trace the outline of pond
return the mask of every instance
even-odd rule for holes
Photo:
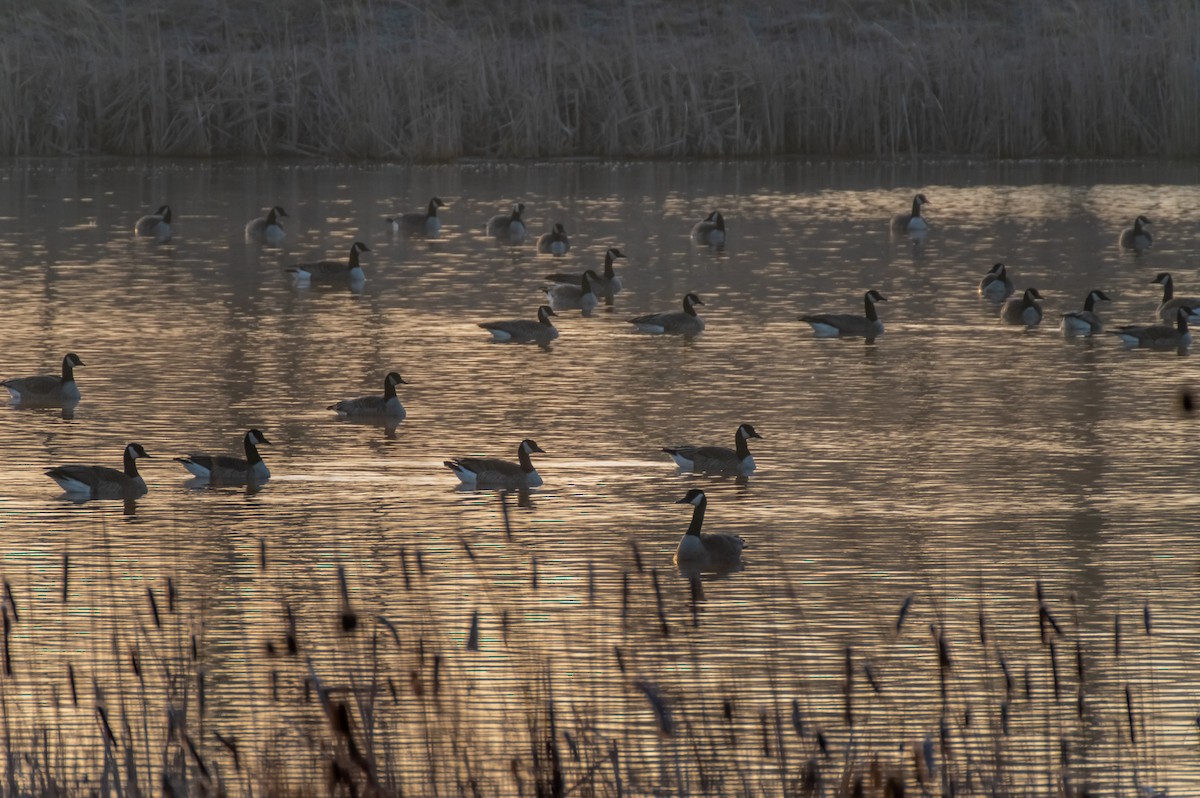
[[[1200,674],[1195,419],[1179,397],[1200,384],[1188,350],[1127,348],[1115,335],[1064,338],[1057,323],[1097,288],[1104,325],[1154,324],[1165,271],[1181,295],[1200,290],[1200,166],[1147,163],[879,164],[776,162],[469,164],[428,167],[297,162],[95,160],[8,162],[0,174],[0,262],[6,286],[0,379],[57,371],[66,352],[78,353],[81,400],[73,409],[8,406],[0,414],[0,536],[6,593],[3,698],[14,781],[31,789],[217,782],[230,792],[292,790],[327,779],[409,794],[509,795],[560,786],[587,794],[829,794],[858,778],[872,790],[892,779],[929,789],[1043,795],[1060,788],[1197,790]],[[494,343],[480,322],[536,318],[547,273],[601,268],[611,247],[623,288],[589,314],[560,310],[549,346]],[[68,462],[119,467],[126,443],[141,443],[147,495],[134,501],[70,501],[43,472]],[[707,492],[706,532],[737,534],[746,542],[741,569],[692,580],[672,560],[693,508],[675,503],[694,487]],[[543,486],[512,495],[463,489],[443,461],[468,455],[514,459],[526,437],[546,452],[532,455]],[[242,456],[242,436],[260,428],[270,480],[247,487],[199,486],[175,459],[201,451]],[[688,444],[731,446],[740,423],[757,429],[750,477],[682,473],[662,449]],[[1034,329],[1002,324],[976,285],[996,261],[1044,297],[1045,320]],[[564,257],[498,243],[483,226],[519,202],[534,237],[561,222],[572,244]],[[801,314],[862,313],[867,290],[879,290],[880,338],[817,339]],[[382,390],[393,370],[407,417],[398,423],[341,421],[328,405]],[[361,240],[364,282],[297,285],[287,267],[346,255]],[[706,329],[693,336],[643,334],[626,319],[679,308],[693,291]],[[393,234],[385,219],[424,208],[433,196],[443,199],[441,236],[430,240]],[[275,204],[287,210],[278,247],[245,241],[244,224]],[[168,243],[131,236],[135,220],[168,202],[174,214]],[[888,228],[921,191],[930,230],[918,239]],[[688,231],[715,209],[727,222],[723,248],[695,245]],[[1116,244],[1138,213],[1153,220],[1154,247],[1139,254]]]

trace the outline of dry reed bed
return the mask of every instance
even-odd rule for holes
[[[506,545],[465,541],[435,562],[418,548],[399,547],[388,580],[401,593],[386,616],[364,598],[378,573],[329,572],[301,598],[289,580],[307,576],[280,572],[264,542],[243,567],[271,614],[253,614],[221,594],[187,595],[171,576],[131,577],[103,551],[64,557],[56,568],[37,567],[32,585],[4,580],[2,701],[7,794],[193,795],[234,794],[469,796],[818,796],[1155,794],[1163,785],[1162,750],[1179,750],[1179,697],[1157,672],[1159,620],[1148,603],[1096,628],[1080,620],[1073,596],[1052,596],[1037,582],[1015,617],[993,617],[983,602],[914,594],[877,622],[878,638],[830,649],[827,631],[810,629],[804,600],[781,573],[778,598],[740,651],[728,645],[733,610],[709,599],[722,585],[654,569],[635,544],[617,560],[595,565],[568,587],[549,585],[535,556],[515,572],[513,554],[526,543],[506,525],[476,537]],[[475,591],[449,591],[438,569],[448,563],[471,576]],[[546,608],[571,606],[550,625]]]
[[[706,0],[681,5],[634,0],[618,6],[580,0],[568,5],[429,0],[408,3],[295,0],[248,4],[67,1],[53,4],[11,5],[1,12],[0,153],[15,155],[98,153],[137,155],[313,155],[439,161],[464,156],[517,158],[567,156],[639,157],[804,155],[889,157],[924,154],[1196,157],[1200,152],[1200,93],[1195,90],[1200,61],[1200,8],[1187,0],[1163,0],[1150,6],[1131,0],[1079,6],[1066,0],[968,3],[945,0],[795,4],[772,0],[741,6]]]

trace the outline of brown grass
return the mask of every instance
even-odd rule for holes
[[[622,5],[585,0],[557,4],[468,0],[321,3],[317,0],[163,2],[66,0],[48,4],[7,4],[0,15],[0,153],[11,155],[102,153],[133,155],[310,155],[439,161],[456,158],[758,156],[792,155],[894,157],[935,154],[1011,157],[1057,155],[1194,157],[1200,153],[1200,94],[1194,88],[1200,64],[1200,9],[1188,0],[1034,3],[915,0],[906,3],[760,0],[748,6],[705,0],[684,4],[631,0]]]

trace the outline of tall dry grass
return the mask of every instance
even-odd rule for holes
[[[1071,2],[922,0],[900,3],[854,0],[658,3],[651,0],[484,3],[478,0],[375,1],[229,0],[63,0],[57,3],[5,4],[0,14],[0,154],[107,153],[133,155],[316,155],[437,161],[460,157],[641,157],[797,155],[891,157],[925,154],[1195,157],[1200,153],[1200,36],[1200,9],[1190,0]]]

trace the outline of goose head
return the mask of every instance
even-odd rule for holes
[[[245,434],[244,439],[245,443],[252,445],[270,444],[270,442],[260,430],[256,428],[252,428]]]
[[[63,362],[64,367],[77,367],[85,365],[78,355],[72,352],[68,352],[64,357]]]
[[[1134,224],[1136,228],[1150,227],[1152,223],[1145,215],[1140,215],[1136,217]]]
[[[134,460],[141,458],[150,458],[150,456],[140,444],[131,442],[125,447],[125,457]]]
[[[399,384],[411,384],[402,379],[401,375],[397,372],[394,371],[387,374],[385,378],[385,383],[390,384],[393,388]]]
[[[762,437],[751,424],[743,423],[738,428],[736,432],[736,436],[743,439],[754,438],[762,439]]]
[[[1027,306],[1033,305],[1035,300],[1041,300],[1043,298],[1036,288],[1031,288],[1026,289],[1023,295],[1023,304]]]
[[[366,252],[371,251],[369,247],[360,241],[355,241],[351,248],[351,252],[355,254],[362,252]]]
[[[552,326],[552,323],[549,317],[558,315],[549,305],[541,305],[538,310],[538,321],[545,325]]]
[[[534,440],[528,438],[523,440],[519,446],[519,453],[521,454],[528,455],[532,453],[546,453]]]
[[[685,312],[695,316],[694,305],[704,305],[705,303],[694,293],[687,293],[683,299],[683,305]]]
[[[706,501],[704,490],[694,488],[689,490],[685,496],[673,503],[682,504],[689,504],[695,506],[699,506]]]
[[[1156,284],[1165,286],[1173,284],[1171,273],[1166,272],[1160,272],[1151,282],[1151,284]]]
[[[864,298],[873,303],[888,300],[881,293],[874,289],[871,289],[865,293]]]

